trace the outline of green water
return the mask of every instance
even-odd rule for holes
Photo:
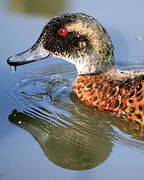
[[[143,170],[144,160],[144,134],[142,129],[140,130],[138,126],[122,119],[113,117],[108,113],[87,106],[80,102],[75,96],[72,91],[73,84],[77,74],[75,66],[60,59],[48,59],[30,64],[25,65],[17,68],[16,73],[14,67],[10,68],[6,62],[8,57],[29,48],[37,39],[43,27],[51,17],[67,12],[84,12],[93,16],[101,22],[105,27],[110,35],[115,48],[115,54],[117,65],[124,69],[144,68],[144,56],[143,52],[144,42],[144,34],[143,33],[144,25],[142,18],[144,14],[143,9],[144,5],[143,1],[123,1],[117,2],[113,0],[107,1],[86,1],[78,0],[70,1],[58,0],[60,1],[32,0],[1,0],[0,5],[0,16],[1,20],[0,35],[0,113],[0,179],[5,180],[19,180],[59,179],[68,180],[80,180],[78,179],[91,180],[99,179],[106,180],[133,180],[137,179],[142,180],[144,174]]]

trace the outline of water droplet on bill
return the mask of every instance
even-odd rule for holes
[[[16,66],[10,66],[10,70],[12,73],[16,72]]]

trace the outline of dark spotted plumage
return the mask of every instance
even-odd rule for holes
[[[105,73],[104,74],[96,75],[79,75],[76,80],[74,86],[74,92],[78,97],[82,101],[88,105],[97,107],[98,108],[102,110],[106,110],[114,113],[121,117],[123,117],[127,118],[132,121],[136,121],[141,124],[144,124],[144,98],[143,100],[144,92],[144,81],[141,76],[124,80],[112,80],[110,79],[112,78]]]
[[[118,116],[126,118],[131,121],[134,121],[141,124],[144,124],[144,71],[124,71],[115,69],[113,66],[115,62],[113,52],[114,49],[111,40],[104,27],[96,20],[92,17],[82,13],[70,13],[60,16],[56,17],[46,24],[39,38],[35,44],[31,48],[24,52],[11,57],[8,60],[8,64],[15,66],[24,64],[32,62],[41,59],[49,57],[54,57],[63,58],[68,61],[76,65],[78,73],[74,86],[74,92],[79,99],[88,105],[96,107],[102,110],[106,110],[112,112]]]

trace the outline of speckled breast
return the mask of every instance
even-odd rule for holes
[[[113,80],[107,76],[102,74],[100,75],[79,75],[76,79],[73,90],[77,97],[86,104],[92,106],[94,106],[102,110],[106,110],[114,113],[118,116],[124,117],[127,118],[132,121],[135,121],[141,124],[144,124],[144,75],[124,80]]]

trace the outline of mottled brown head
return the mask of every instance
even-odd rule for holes
[[[105,71],[114,64],[113,47],[110,39],[107,33],[100,23],[90,16],[80,13],[68,13],[57,17],[51,20],[44,28],[36,44],[28,51],[32,50],[39,49],[37,54],[36,52],[37,58],[39,52],[42,57],[42,51],[46,56],[39,58],[50,57],[56,57],[63,58],[75,64],[77,68],[79,74],[84,74],[97,73]],[[9,58],[8,63],[11,64],[15,61]],[[22,62],[21,60],[21,64],[25,64]],[[27,54],[23,57],[28,56]],[[34,61],[34,59],[30,61]],[[25,63],[27,62],[25,59]]]

